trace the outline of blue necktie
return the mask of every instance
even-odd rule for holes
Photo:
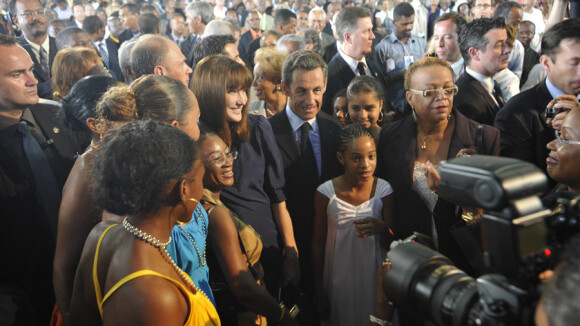
[[[37,194],[47,216],[49,225],[55,236],[57,231],[58,215],[61,199],[61,191],[57,183],[56,178],[52,170],[50,163],[36,139],[31,134],[25,121],[21,121],[18,125],[18,132],[22,134],[24,140],[22,140],[24,151],[33,174],[36,187]]]
[[[103,61],[104,65],[108,68],[109,68],[109,58],[106,48],[105,50],[105,46],[104,42],[100,42],[98,46],[99,53]]]

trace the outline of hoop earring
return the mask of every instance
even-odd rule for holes
[[[347,111],[344,115],[345,121],[351,122],[350,117],[348,112]]]
[[[199,201],[197,199],[193,198],[188,198],[185,200],[190,201],[191,201],[195,203],[199,203]]]
[[[384,117],[384,113],[381,111],[379,115],[379,119],[376,121],[379,123],[383,122]]]

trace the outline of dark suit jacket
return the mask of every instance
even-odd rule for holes
[[[356,76],[346,62],[338,52],[333,58],[328,65],[328,79],[326,91],[324,93],[322,109],[325,113],[332,115],[333,113],[333,105],[332,100],[336,93],[343,89],[347,88],[349,84]],[[385,79],[382,71],[376,63],[370,60],[366,59],[366,62],[373,76],[378,79],[381,84],[386,87]]]
[[[6,295],[7,285],[13,291],[9,294],[19,309],[16,313],[16,325],[40,325],[48,323],[54,303],[52,280],[52,267],[56,236],[42,206],[39,202],[33,174],[23,149],[22,137],[17,131],[17,124],[0,130],[0,217],[0,255],[3,265],[11,268],[0,268],[0,292]],[[45,154],[49,160],[59,186],[62,189],[74,162],[76,152],[81,153],[82,138],[68,131],[57,115],[58,107],[50,104],[37,104],[31,107],[31,111],[45,138],[54,140],[52,144],[43,144]]]
[[[509,157],[521,159],[535,164],[546,172],[546,161],[549,151],[546,147],[547,143],[555,138],[554,131],[545,121],[545,112],[546,105],[553,99],[546,86],[546,79],[536,86],[521,93],[511,98],[505,106],[500,110],[496,116],[494,126],[500,130],[501,134],[501,155]]]
[[[432,234],[431,214],[428,208],[413,185],[413,172],[417,146],[417,126],[412,117],[409,116],[403,119],[384,126],[380,135],[376,175],[388,181],[394,189],[394,223],[393,228],[396,238],[405,238],[409,236],[415,231],[431,236]],[[473,266],[467,262],[468,258],[463,253],[460,246],[452,235],[452,229],[464,225],[463,220],[455,214],[455,205],[439,197],[433,213],[439,241],[439,251],[448,257],[461,268],[469,272],[484,267],[480,266]],[[474,121],[468,119],[460,113],[455,112],[455,127],[450,144],[447,159],[454,158],[462,148],[477,148],[477,128],[479,124]],[[500,148],[500,135],[498,130],[490,126],[484,126],[481,145],[483,154],[490,155],[498,155]]]
[[[250,30],[247,31],[247,32],[241,35],[240,40],[238,45],[238,49],[240,56],[245,63],[247,60],[248,51],[250,43],[255,40],[252,38],[252,34]]]
[[[427,39],[429,39],[433,36],[434,30],[434,25],[436,20],[440,17],[441,13],[441,9],[440,8],[436,8],[438,9],[433,13],[429,14],[428,18],[427,27]]]
[[[52,99],[52,92],[53,94],[51,75],[50,70],[48,73],[44,73],[41,68],[40,63],[37,58],[33,51],[31,46],[22,34],[19,38],[20,40],[20,44],[29,54],[34,64],[34,77],[38,80],[38,84],[37,88],[39,97],[47,99]],[[49,69],[52,69],[52,64],[56,55],[57,51],[56,42],[54,38],[49,36]]]
[[[119,40],[119,41],[118,45],[120,46],[123,42],[133,38],[133,35],[130,29],[124,29],[119,35],[117,39]]]
[[[255,52],[260,48],[260,38],[257,38],[249,43],[247,53],[247,61],[245,61],[246,65],[250,71],[253,71],[254,63]]]
[[[185,40],[181,42],[180,47],[181,51],[184,55],[186,58],[186,63],[192,68],[194,68],[193,65],[194,48],[197,43],[201,40],[201,38],[194,34],[190,34]]]
[[[325,47],[324,50],[323,57],[326,63],[328,64],[337,53],[338,49],[337,50],[336,40],[335,42]]]
[[[114,78],[124,83],[124,76],[120,67],[119,60],[118,48],[118,44],[113,40],[110,37],[105,40],[107,47],[109,58],[109,69],[112,73]]]
[[[468,118],[483,124],[492,125],[494,124],[495,116],[499,109],[498,106],[492,97],[479,81],[474,78],[466,72],[457,79],[456,84],[460,90],[454,99],[454,108],[460,112]]]
[[[317,120],[319,128],[321,147],[321,163],[322,169],[320,178],[316,180],[305,176],[304,167],[297,142],[286,113],[286,108],[269,119],[284,163],[284,171],[286,183],[284,188],[287,198],[286,202],[293,224],[294,232],[299,252],[301,267],[301,283],[306,287],[310,286],[310,292],[312,288],[312,282],[311,253],[311,246],[314,216],[314,197],[317,187],[323,182],[342,174],[342,167],[336,157],[340,127],[336,120],[322,112],[317,115]]]

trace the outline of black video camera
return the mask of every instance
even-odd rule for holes
[[[540,295],[538,288],[538,273],[555,266],[559,250],[567,239],[579,231],[580,201],[579,196],[567,194],[557,199],[561,209],[556,215],[546,208],[539,197],[547,188],[547,176],[534,165],[515,159],[479,155],[459,158],[442,163],[439,169],[441,177],[439,195],[462,206],[481,207],[487,209],[481,220],[486,264],[495,274],[487,274],[476,280],[455,267],[449,259],[415,241],[394,241],[387,258],[391,261],[391,270],[384,275],[383,288],[388,297],[398,308],[419,312],[424,318],[433,320],[440,325],[531,325],[533,313]]]

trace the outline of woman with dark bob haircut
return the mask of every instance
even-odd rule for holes
[[[85,244],[76,275],[68,325],[97,325],[101,324],[144,325],[220,325],[214,305],[193,282],[177,265],[167,251],[167,246],[172,240],[170,235],[175,224],[189,221],[202,195],[204,168],[193,140],[183,132],[165,123],[147,120],[132,122],[107,134],[95,154],[95,166],[93,174],[96,203],[99,207],[124,218],[121,224],[101,222],[91,232]]]
[[[270,293],[277,293],[280,282],[280,266],[283,264],[285,282],[297,283],[299,278],[299,270],[296,246],[290,216],[286,208],[286,198],[283,192],[284,181],[284,167],[270,124],[263,116],[248,115],[248,105],[249,89],[252,83],[252,75],[247,68],[234,61],[223,56],[210,56],[199,62],[194,72],[192,89],[198,99],[202,113],[202,130],[205,128],[218,134],[230,149],[238,152],[239,159],[233,162],[234,185],[223,190],[221,196],[223,203],[238,215],[242,221],[252,226],[261,237],[264,247],[261,260],[265,273],[265,283]],[[284,262],[278,243],[279,232],[284,245]]]

